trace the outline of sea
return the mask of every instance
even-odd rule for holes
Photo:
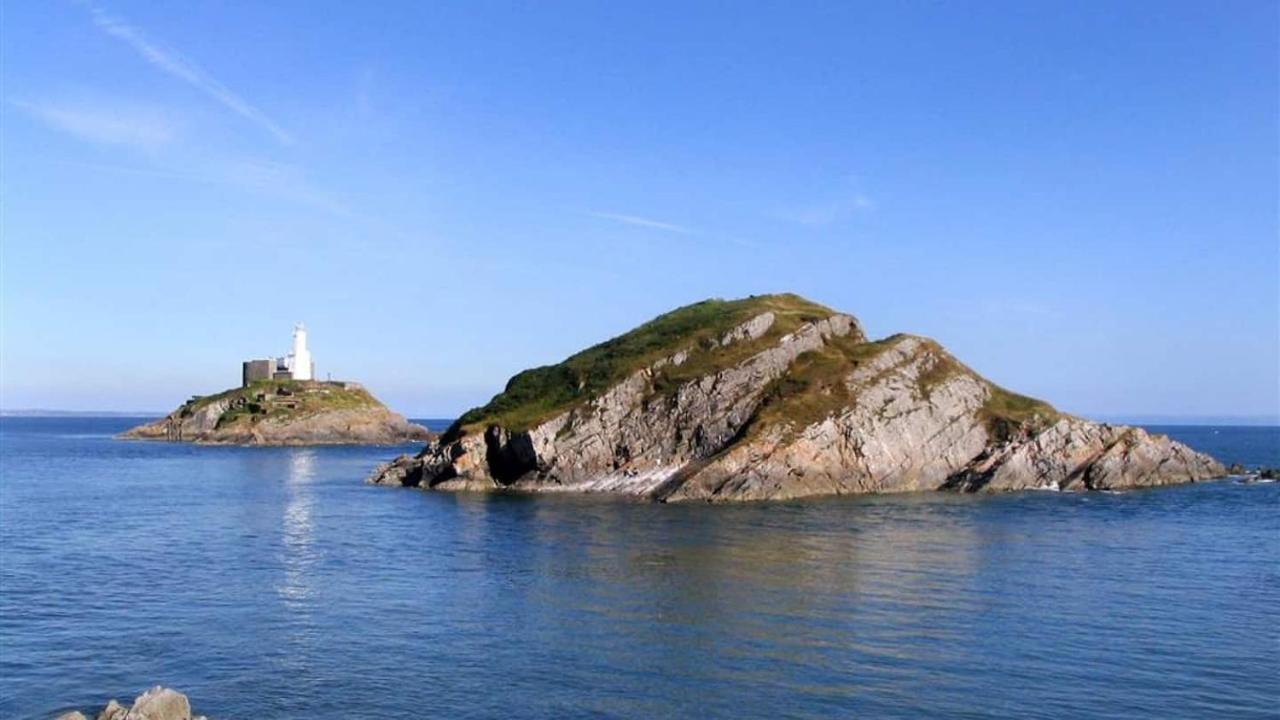
[[[1280,718],[1280,485],[1224,481],[1116,494],[1028,493],[982,496],[935,493],[737,505],[655,504],[605,497],[442,494],[365,485],[372,466],[414,447],[235,448],[113,440],[139,418],[0,418],[0,719],[51,718],[71,708],[89,711],[160,684],[181,690],[211,720],[281,718]],[[1280,427],[1155,427],[1226,462],[1280,466]]]

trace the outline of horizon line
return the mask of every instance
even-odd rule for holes
[[[1222,426],[1251,427],[1280,427],[1280,416],[1266,415],[1222,415],[1218,414],[1176,415],[1149,413],[1106,413],[1094,415],[1085,414],[1081,417],[1102,423],[1134,425],[1204,427]],[[0,408],[0,417],[16,417],[49,418],[66,417],[129,418],[162,417],[168,415],[170,411],[34,408]],[[443,420],[456,420],[462,413],[435,414],[431,413],[401,412],[408,419]]]

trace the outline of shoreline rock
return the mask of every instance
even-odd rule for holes
[[[113,698],[99,711],[94,715],[94,720],[208,720],[203,716],[193,716],[189,699],[184,694],[168,688],[156,686],[136,697],[131,706],[123,706]],[[56,720],[89,720],[81,711],[76,710],[60,714]]]
[[[1276,468],[1260,465],[1250,468],[1240,463],[1233,463],[1227,469],[1228,475],[1236,478],[1236,482],[1245,484],[1258,483],[1268,483],[1280,481],[1280,468]]]

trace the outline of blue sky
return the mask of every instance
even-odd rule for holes
[[[0,403],[9,408],[166,410],[188,396],[237,384],[241,358],[286,351],[293,322],[306,321],[320,374],[363,381],[398,410],[445,417],[489,398],[515,370],[554,361],[676,306],[704,298],[790,290],[857,315],[876,337],[902,331],[931,335],[992,380],[1086,416],[1280,416],[1279,19],[1275,2],[1234,2],[624,3],[4,2],[1,51],[3,333]]]

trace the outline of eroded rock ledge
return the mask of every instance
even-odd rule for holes
[[[1193,482],[1226,474],[1219,462],[1172,440],[1134,428],[1094,423],[1058,412],[1045,403],[1003,390],[963,365],[932,340],[907,334],[869,342],[856,319],[793,296],[767,296],[731,302],[714,301],[683,308],[557,365],[520,374],[487,406],[467,414],[436,443],[375,469],[370,482],[444,490],[617,493],[663,501],[727,501],[784,499],[808,496],[934,490],[988,492],[1030,489],[1105,490]]]

